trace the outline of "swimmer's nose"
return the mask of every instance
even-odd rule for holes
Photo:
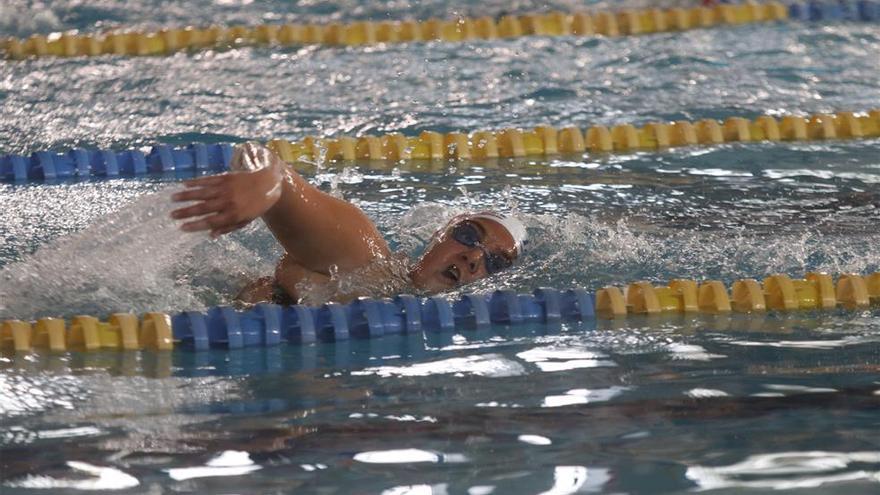
[[[466,267],[469,273],[473,274],[477,273],[482,263],[483,253],[481,249],[475,247],[463,252],[462,257],[463,261],[466,263]]]

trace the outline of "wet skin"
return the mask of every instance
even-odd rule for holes
[[[410,272],[411,279],[417,287],[430,291],[441,291],[464,285],[489,276],[484,258],[486,251],[499,254],[511,260],[517,256],[514,237],[502,226],[491,220],[483,218],[470,218],[466,216],[449,225],[423,255]],[[458,242],[451,235],[454,225],[462,221],[470,222],[476,225],[481,234],[480,246],[469,247]]]
[[[330,284],[331,267],[342,273],[353,271],[391,255],[387,244],[370,219],[355,205],[326,194],[310,184],[267,148],[249,143],[236,147],[229,173],[185,181],[186,190],[173,195],[174,202],[196,202],[172,212],[172,218],[185,221],[180,228],[186,231],[209,231],[213,238],[236,230],[261,217],[285,251],[273,278],[266,277],[249,284],[238,297],[241,301],[253,303],[272,299],[274,284],[281,286],[294,300],[298,300],[297,287],[304,283],[311,286]],[[489,219],[469,217],[465,215],[451,221],[409,272],[414,288],[432,292],[447,290],[488,276],[484,256],[487,251],[513,260],[516,255],[514,238],[503,226]],[[480,244],[471,248],[458,242],[451,235],[454,226],[461,221],[473,222],[479,232]],[[336,294],[333,300],[343,302],[368,294]]]

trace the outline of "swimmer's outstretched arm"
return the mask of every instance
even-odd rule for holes
[[[194,205],[174,210],[171,217],[177,219],[191,219],[180,227],[185,231],[208,231],[215,237],[241,228],[257,217],[262,218],[293,261],[312,271],[328,274],[333,264],[341,270],[351,270],[366,265],[375,258],[387,256],[390,252],[387,244],[370,219],[356,206],[322,192],[310,184],[271,151],[261,146],[248,143],[237,147],[233,156],[230,173],[194,179],[184,182],[187,189],[172,196],[173,201],[197,201]]]

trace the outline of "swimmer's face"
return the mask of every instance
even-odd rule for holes
[[[503,226],[489,219],[464,217],[448,226],[429,247],[409,274],[415,286],[431,291],[440,291],[449,289],[481,279],[511,266],[517,254],[514,238]]]

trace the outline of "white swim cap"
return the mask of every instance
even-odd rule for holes
[[[518,218],[494,212],[485,211],[470,215],[470,218],[480,218],[490,220],[504,227],[514,239],[517,257],[523,256],[528,238],[527,232],[525,226]]]

